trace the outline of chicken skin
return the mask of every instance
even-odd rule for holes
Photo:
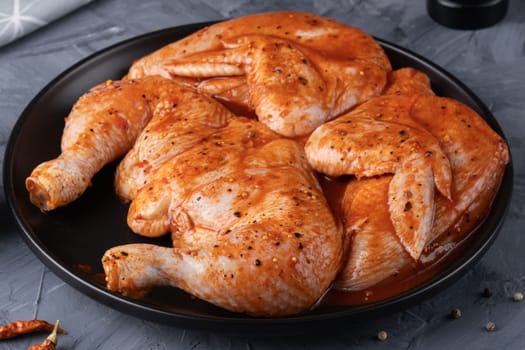
[[[197,125],[204,124],[214,126],[225,124],[227,112],[215,113],[223,107],[213,100],[187,89],[172,81],[156,77],[139,80],[109,81],[99,85],[80,98],[74,106],[66,121],[61,144],[61,154],[55,159],[43,163],[36,167],[26,181],[26,187],[30,194],[31,202],[45,212],[67,204],[78,198],[89,186],[92,178],[102,167],[124,155],[133,145],[140,134],[152,117],[156,120],[165,120],[167,114],[176,113],[168,118],[179,120],[179,124],[185,122]],[[172,111],[179,102],[188,103],[194,103],[204,115],[200,120],[197,112],[186,121],[180,121],[183,117],[180,113]],[[189,130],[189,127],[174,132],[179,134]],[[205,115],[207,107],[214,113]],[[179,109],[189,108],[180,105]],[[135,169],[139,173],[143,170]]]
[[[386,83],[388,73],[391,69],[389,62],[380,46],[370,37],[357,29],[325,18],[296,12],[280,12],[247,16],[214,25],[157,51],[137,62],[130,68],[129,77],[157,74],[177,79],[181,77],[194,78],[197,89],[210,94],[221,100],[233,101],[249,110],[254,110],[259,119],[279,134],[292,137],[308,134],[319,125],[355,105],[381,93]]]
[[[138,137],[132,148],[126,155],[117,168],[115,179],[115,190],[121,200],[128,201],[134,199],[141,188],[147,185],[150,178],[161,165],[172,157],[186,150],[202,139],[210,135],[219,128],[225,126],[234,115],[222,105],[211,99],[194,93],[189,93],[185,88],[179,88],[180,91],[175,91],[170,103],[158,104],[152,118]]]
[[[142,296],[155,286],[168,285],[181,288],[197,297],[229,310],[261,316],[278,316],[300,312],[311,308],[329,288],[341,264],[342,254],[342,228],[331,212],[320,187],[304,156],[302,146],[295,141],[281,138],[259,122],[239,117],[204,140],[166,162],[153,176],[148,186],[142,189],[132,203],[129,212],[129,224],[137,233],[152,236],[172,231],[173,249],[145,244],[125,245],[109,249],[102,259],[109,289],[131,296]]]

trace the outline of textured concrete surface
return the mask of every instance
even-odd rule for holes
[[[408,48],[439,64],[463,81],[491,108],[508,138],[514,158],[515,188],[511,207],[497,241],[481,261],[460,280],[434,297],[404,310],[360,322],[348,323],[346,330],[327,336],[313,336],[306,330],[303,336],[263,338],[240,335],[234,337],[173,327],[143,320],[114,310],[93,300],[66,284],[40,262],[21,239],[2,193],[0,197],[0,324],[19,319],[43,318],[49,320],[61,319],[69,333],[60,337],[59,349],[300,349],[368,348],[373,349],[523,349],[525,345],[525,302],[518,303],[511,301],[514,291],[525,291],[525,241],[522,237],[525,222],[525,1],[511,0],[509,14],[503,22],[491,28],[475,31],[462,31],[447,29],[433,22],[426,14],[423,1],[368,0],[326,1],[288,1],[180,0],[97,0],[34,33],[0,49],[0,153],[3,157],[5,146],[13,125],[26,105],[50,80],[77,61],[98,50],[125,39],[154,30],[187,23],[221,19],[260,11],[292,9],[312,12],[358,26],[370,33]],[[0,343],[0,349],[22,349],[43,339],[42,334]],[[453,321],[446,317],[453,307],[461,308],[464,317]],[[390,335],[385,342],[376,341],[375,334],[383,328]],[[482,298],[481,293],[484,287],[492,288],[494,295],[490,298]],[[490,320],[498,325],[494,332],[485,331],[484,326]]]

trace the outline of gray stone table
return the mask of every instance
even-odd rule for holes
[[[92,3],[7,46],[0,48],[0,152],[3,156],[7,139],[19,115],[32,98],[53,78],[79,60],[114,43],[150,31],[187,23],[222,19],[261,11],[291,9],[313,12],[357,26],[376,36],[401,45],[420,54],[445,68],[469,86],[492,110],[508,138],[514,159],[515,187],[511,206],[499,236],[493,246],[477,265],[453,285],[431,298],[403,310],[361,322],[349,322],[344,330],[321,336],[310,335],[307,329],[302,336],[265,338],[240,335],[233,337],[150,322],[114,310],[86,296],[64,282],[40,262],[21,239],[2,192],[0,196],[0,323],[21,319],[43,318],[51,321],[60,318],[69,333],[60,337],[59,349],[275,349],[316,348],[429,349],[525,349],[525,302],[518,303],[511,301],[514,291],[525,291],[525,241],[522,237],[525,215],[525,1],[511,0],[509,13],[504,21],[490,28],[476,31],[462,31],[445,28],[433,22],[426,14],[424,1],[376,0],[317,1],[189,0],[97,0]],[[22,349],[44,338],[41,334],[0,343],[0,349]],[[459,307],[464,315],[453,322],[446,317],[453,307]],[[385,342],[378,341],[374,336],[383,328],[390,335]],[[480,294],[484,287],[492,288],[492,298],[483,298]],[[485,331],[484,326],[490,320],[498,325],[494,332]]]

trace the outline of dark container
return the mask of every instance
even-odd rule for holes
[[[506,15],[508,7],[508,0],[427,0],[427,9],[428,13],[432,19],[441,24],[448,27],[458,29],[479,29],[491,26],[502,20]]]

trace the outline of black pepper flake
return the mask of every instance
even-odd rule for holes
[[[488,298],[490,298],[493,294],[492,290],[489,288],[484,288],[483,293],[482,292],[483,297]]]
[[[280,242],[275,242],[275,245],[278,246],[280,245]]]
[[[404,212],[406,212],[412,209],[412,205],[410,201],[408,201],[405,203]]]
[[[258,259],[255,260],[255,265],[258,266],[262,265],[261,264],[261,261]]]
[[[399,133],[401,135],[405,135],[406,133],[406,131],[404,130],[400,130]]]
[[[299,242],[298,245],[298,249],[302,250],[303,248],[303,246],[301,242]]]
[[[297,238],[303,237],[302,236],[302,234],[298,232],[294,232],[294,236]]]
[[[126,252],[124,251],[123,251],[121,251],[121,255],[126,256],[130,255]]]
[[[172,108],[176,108],[177,107],[177,103],[173,103],[172,106]]]
[[[298,77],[299,82],[303,85],[307,85],[308,84],[308,80],[306,78],[299,76],[301,77]]]
[[[234,212],[234,216],[239,217],[237,218],[241,217],[241,213],[239,211],[235,211],[237,212]]]

